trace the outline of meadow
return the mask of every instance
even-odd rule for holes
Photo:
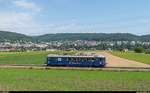
[[[62,51],[52,52],[39,51],[37,52],[0,52],[0,64],[21,64],[30,65],[28,64],[33,65],[31,64],[36,65],[42,65],[46,63],[46,58],[48,54],[61,54],[59,53],[64,54],[74,54],[74,52],[66,52]]]
[[[150,76],[149,72],[131,72],[125,71],[121,72],[109,71],[96,71],[76,70],[64,70],[38,69],[19,69],[5,68],[0,68],[0,91],[150,91]],[[66,52],[62,51],[52,52],[42,52],[38,51],[40,52],[12,52],[0,53],[0,64],[25,64],[30,65],[32,64],[41,65],[45,64],[47,55],[50,54],[67,54],[71,55],[76,53],[78,51],[72,52]],[[136,53],[128,52],[127,51],[128,57],[130,53],[130,57]],[[111,53],[122,55],[121,52],[113,52]],[[139,56],[143,54],[137,54],[140,60],[143,57],[140,57]]]
[[[112,51],[110,53],[116,56],[120,56],[119,57],[128,59],[140,62],[147,64],[150,64],[150,54],[138,53],[136,53],[132,51],[126,52]]]
[[[70,70],[49,70],[43,69],[45,70],[35,69],[0,69],[0,91],[150,91],[150,76],[149,72],[122,72],[104,71],[90,71]]]

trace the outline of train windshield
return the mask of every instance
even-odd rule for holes
[[[101,58],[101,61],[105,61],[105,58]]]

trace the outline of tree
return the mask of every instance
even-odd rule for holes
[[[137,53],[143,53],[144,52],[144,48],[140,46],[138,47],[137,47],[133,50]]]
[[[150,49],[146,49],[145,52],[145,54],[150,54]]]

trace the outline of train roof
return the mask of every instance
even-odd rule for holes
[[[61,55],[49,54],[48,57],[101,57],[105,58],[105,56],[101,55],[92,55],[88,56],[82,55],[78,56],[74,55]]]

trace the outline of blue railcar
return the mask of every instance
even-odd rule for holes
[[[46,64],[49,66],[93,66],[100,67],[105,66],[106,62],[105,56],[100,55],[86,56],[77,56],[63,55],[55,55],[51,54],[47,56],[47,60]]]

